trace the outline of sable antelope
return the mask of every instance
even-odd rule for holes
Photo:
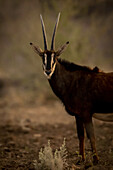
[[[100,72],[96,66],[94,69],[90,69],[89,67],[77,65],[63,60],[59,59],[59,57],[62,53],[69,43],[70,42],[67,42],[56,51],[55,50],[55,35],[59,20],[60,16],[60,13],[59,13],[55,26],[53,33],[51,44],[51,48],[49,51],[48,48],[46,33],[44,24],[41,14],[40,16],[42,28],[44,43],[44,50],[43,52],[41,48],[30,43],[35,51],[42,58],[43,66],[44,73],[48,79],[50,85],[53,91],[60,99],[63,103],[67,112],[71,115],[75,116],[76,120],[77,130],[79,141],[79,151],[83,161],[85,160],[85,156],[84,137],[84,130],[86,130],[87,135],[90,140],[92,150],[93,154],[93,159],[95,163],[97,163],[99,158],[98,157],[95,144],[95,139],[93,125],[92,121],[92,117],[94,113],[112,113],[113,111],[113,73],[108,73]]]

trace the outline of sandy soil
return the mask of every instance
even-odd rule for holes
[[[45,146],[50,139],[51,143],[51,146],[54,151],[61,146],[61,145],[65,136],[66,140],[66,145],[68,153],[67,161],[70,169],[81,169],[108,170],[106,169],[113,170],[113,123],[107,123],[100,121],[94,120],[97,148],[100,160],[98,165],[91,165],[90,161],[91,159],[90,146],[88,141],[86,138],[86,154],[87,159],[86,163],[80,165],[76,165],[78,158],[77,152],[78,150],[78,141],[76,131],[76,127],[74,117],[69,116],[65,111],[62,104],[57,101],[44,103],[39,101],[38,99],[34,101],[28,100],[29,96],[25,96],[21,90],[16,87],[11,86],[7,88],[2,89],[0,101],[0,169],[2,170],[9,169],[13,170],[18,169],[20,170],[35,169],[34,164],[34,160],[38,160],[38,155],[40,148]]]

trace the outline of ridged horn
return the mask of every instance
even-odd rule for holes
[[[44,22],[41,14],[40,15],[41,22],[43,35],[44,43],[44,49],[47,50],[47,46],[48,42],[47,44],[47,38],[45,28]]]
[[[59,12],[56,22],[53,33],[51,44],[51,50],[54,50],[55,46],[55,34],[58,26],[60,15],[60,14]]]

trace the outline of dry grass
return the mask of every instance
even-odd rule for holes
[[[66,160],[68,155],[67,154],[65,139],[64,139],[63,143],[59,150],[55,149],[57,150],[54,152],[53,152],[51,147],[50,145],[50,141],[48,141],[48,145],[44,147],[44,149],[41,148],[39,154],[39,159],[40,163],[37,163],[36,159],[34,162],[34,165],[36,170],[59,170],[68,169],[68,165]]]

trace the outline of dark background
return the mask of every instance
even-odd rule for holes
[[[56,49],[61,45],[67,41],[71,42],[66,50],[61,57],[74,62],[78,64],[87,65],[91,67],[98,66],[101,70],[106,71],[113,71],[113,1],[107,0],[64,0],[66,1],[60,0],[19,0],[12,0],[8,1],[4,0],[0,0],[0,73],[1,77],[7,77],[11,80],[16,80],[21,81],[24,85],[28,86],[32,86],[40,89],[39,92],[42,96],[43,90],[48,96],[48,84],[43,74],[41,60],[39,56],[33,52],[28,42],[33,42],[39,45],[43,50],[43,42],[42,33],[39,14],[42,14],[45,23],[49,44],[50,46],[51,38],[54,26],[58,13],[61,12],[61,16],[57,33],[56,38]],[[52,95],[50,91],[49,92]]]
[[[83,169],[87,168],[97,170],[103,169],[101,170],[113,169],[113,124],[103,122],[94,119],[94,126],[96,137],[97,148],[100,159],[98,166],[89,167],[93,164],[82,164],[78,167],[75,165],[78,159],[78,140],[76,131],[75,118],[67,114],[63,106],[55,96],[52,91],[48,83],[47,79],[43,73],[41,58],[36,54],[34,52],[29,44],[31,42],[40,46],[43,50],[43,41],[40,20],[40,14],[42,14],[45,23],[49,45],[50,45],[54,26],[58,13],[61,12],[61,16],[56,36],[56,49],[67,41],[71,42],[68,47],[61,57],[77,64],[86,65],[90,67],[98,66],[103,71],[113,71],[113,0],[43,0],[0,0],[0,169],[35,169],[34,162],[38,161],[39,150],[46,145],[48,140],[51,140],[51,146],[54,151],[61,146],[64,138],[66,138],[66,144],[68,153],[68,157],[67,161],[71,169]],[[86,159],[90,163],[92,160],[92,156],[89,144],[86,139]]]

